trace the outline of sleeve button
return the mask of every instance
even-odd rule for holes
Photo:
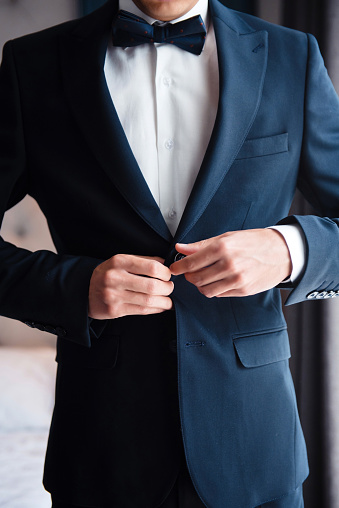
[[[315,292],[310,293],[307,295],[307,299],[314,299],[318,297],[319,293],[318,291],[313,291]]]

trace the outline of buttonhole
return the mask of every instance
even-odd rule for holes
[[[201,347],[205,346],[205,342],[201,341],[190,341],[185,344],[185,347]]]

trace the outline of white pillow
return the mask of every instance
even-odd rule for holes
[[[30,348],[0,347],[0,432],[24,430],[43,430],[49,428],[54,401],[55,377],[56,373],[55,352],[54,348],[45,347],[41,348]]]

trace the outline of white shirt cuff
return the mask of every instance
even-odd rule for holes
[[[295,282],[304,270],[306,263],[306,241],[305,236],[302,229],[299,224],[292,224],[288,225],[279,225],[270,227],[269,229],[274,229],[281,233],[285,240],[289,250],[292,264],[292,270],[291,274],[289,278],[284,280],[283,283],[290,282]]]

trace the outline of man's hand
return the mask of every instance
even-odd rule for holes
[[[96,319],[112,319],[128,315],[144,315],[160,313],[172,309],[172,302],[169,296],[173,292],[174,285],[170,280],[171,274],[169,269],[163,265],[164,260],[156,257],[153,258],[120,254],[114,256],[96,267],[91,278],[89,290],[89,316]]]
[[[187,256],[183,259],[174,263],[170,266],[171,274],[176,275],[185,274],[186,279],[197,287],[200,292],[207,297],[233,297],[246,296],[262,292],[275,286],[289,276],[292,270],[292,265],[288,247],[283,237],[278,231],[270,229],[257,229],[231,232],[192,244],[176,244],[176,250]]]

